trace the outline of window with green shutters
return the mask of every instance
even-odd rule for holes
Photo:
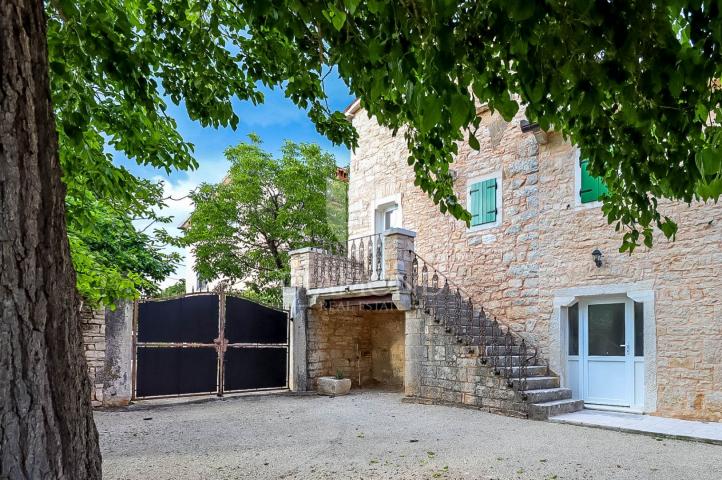
[[[607,188],[601,177],[593,177],[588,171],[589,160],[580,158],[581,180],[581,187],[579,192],[580,196],[580,200],[582,204],[586,203],[595,202],[599,200],[601,196],[607,192]]]
[[[492,178],[487,180],[482,181],[472,184],[470,188],[470,212],[472,216],[471,225],[473,227],[496,222],[497,218],[497,178]]]

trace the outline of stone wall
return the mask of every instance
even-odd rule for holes
[[[340,370],[346,378],[350,378],[354,387],[369,387],[379,385],[403,387],[404,349],[404,319],[402,311],[366,311],[359,309],[341,309],[335,310],[309,309],[306,328],[307,342],[307,363],[308,385],[310,389],[315,389],[318,376],[334,376]]]
[[[86,360],[88,364],[88,372],[92,386],[91,399],[93,407],[127,405],[131,399],[132,391],[131,368],[132,344],[132,312],[133,306],[131,302],[119,302],[114,311],[102,309],[96,311],[86,307],[81,311],[81,327]]]
[[[482,362],[477,348],[465,347],[457,343],[455,335],[447,334],[443,325],[436,324],[431,317],[415,310],[406,315],[417,315],[423,320],[423,330],[422,341],[425,351],[421,357],[419,397],[432,403],[451,404],[462,404],[494,413],[526,418],[528,405],[519,399],[514,391],[508,387],[506,378],[494,374],[493,369]]]
[[[403,388],[404,384],[405,335],[403,312],[389,312],[385,314],[368,315],[371,331],[371,374],[373,381],[381,385]]]
[[[94,311],[86,306],[81,312],[81,325],[85,355],[88,365],[88,373],[92,384],[91,400],[93,406],[101,406],[103,402],[103,370],[105,366],[105,352],[106,348],[105,333],[105,319],[104,310]]]
[[[482,148],[478,153],[463,143],[452,169],[458,174],[454,185],[459,199],[465,206],[468,180],[500,171],[502,192],[501,221],[498,226],[471,232],[463,223],[441,213],[427,195],[414,186],[414,171],[406,162],[408,152],[402,135],[394,137],[361,110],[352,120],[360,136],[359,146],[352,156],[349,192],[349,236],[354,237],[372,233],[373,206],[381,199],[400,194],[402,227],[417,232],[415,251],[470,293],[490,313],[511,324],[541,349],[542,357],[559,357],[559,340],[554,323],[554,299],[564,290],[580,286],[599,287],[622,283],[646,285],[653,290],[656,328],[657,405],[655,413],[668,416],[722,420],[722,205],[687,204],[660,201],[660,209],[680,224],[675,242],[655,236],[655,247],[649,251],[641,247],[631,255],[618,253],[622,237],[607,223],[598,206],[577,205],[575,181],[576,149],[552,132],[546,145],[538,145],[533,136],[519,131],[523,110],[509,123],[496,114],[483,112],[478,137]],[[595,267],[590,253],[597,247],[605,255],[603,268]]]

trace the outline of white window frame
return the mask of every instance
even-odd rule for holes
[[[581,186],[581,171],[580,158],[581,154],[579,149],[575,147],[574,164],[574,173],[575,177],[574,186],[574,196],[576,209],[602,208],[603,202],[598,200],[593,202],[582,203],[580,194]]]
[[[398,228],[403,228],[403,214],[401,198],[401,193],[395,195],[379,198],[374,200],[371,210],[370,215],[371,234],[376,233],[384,233],[382,232],[376,232],[377,216],[380,211],[384,212],[395,206],[397,211],[398,224]]]
[[[496,179],[497,188],[496,189],[496,208],[497,212],[496,216],[496,220],[497,221],[468,227],[467,230],[467,234],[498,227],[503,223],[503,214],[502,193],[503,189],[502,176],[502,171],[499,170],[485,175],[475,177],[468,179],[466,187],[466,208],[471,214],[471,188],[473,184],[492,179]]]

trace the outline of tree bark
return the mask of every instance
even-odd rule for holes
[[[50,100],[45,17],[42,0],[0,0],[0,301],[2,305],[0,316],[0,479],[84,479],[101,477],[101,460],[90,400],[90,383],[83,351],[74,273],[71,261],[65,223],[64,198],[65,190],[61,181],[56,130]]]

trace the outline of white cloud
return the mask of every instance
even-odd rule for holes
[[[163,182],[166,207],[156,210],[160,215],[172,217],[171,223],[162,225],[172,236],[180,236],[182,232],[179,227],[193,211],[193,203],[189,197],[190,193],[202,183],[218,183],[228,171],[228,162],[223,158],[212,160],[199,160],[199,169],[192,171],[184,172],[183,177],[175,179],[158,175],[151,179],[155,182]],[[181,263],[176,269],[175,273],[171,274],[165,281],[161,282],[161,289],[169,286],[186,277],[187,265]],[[177,247],[165,246],[164,252],[177,252],[184,256],[186,251]],[[148,221],[138,221],[134,224],[141,230],[148,225]],[[150,226],[147,230],[152,230],[155,226]]]

